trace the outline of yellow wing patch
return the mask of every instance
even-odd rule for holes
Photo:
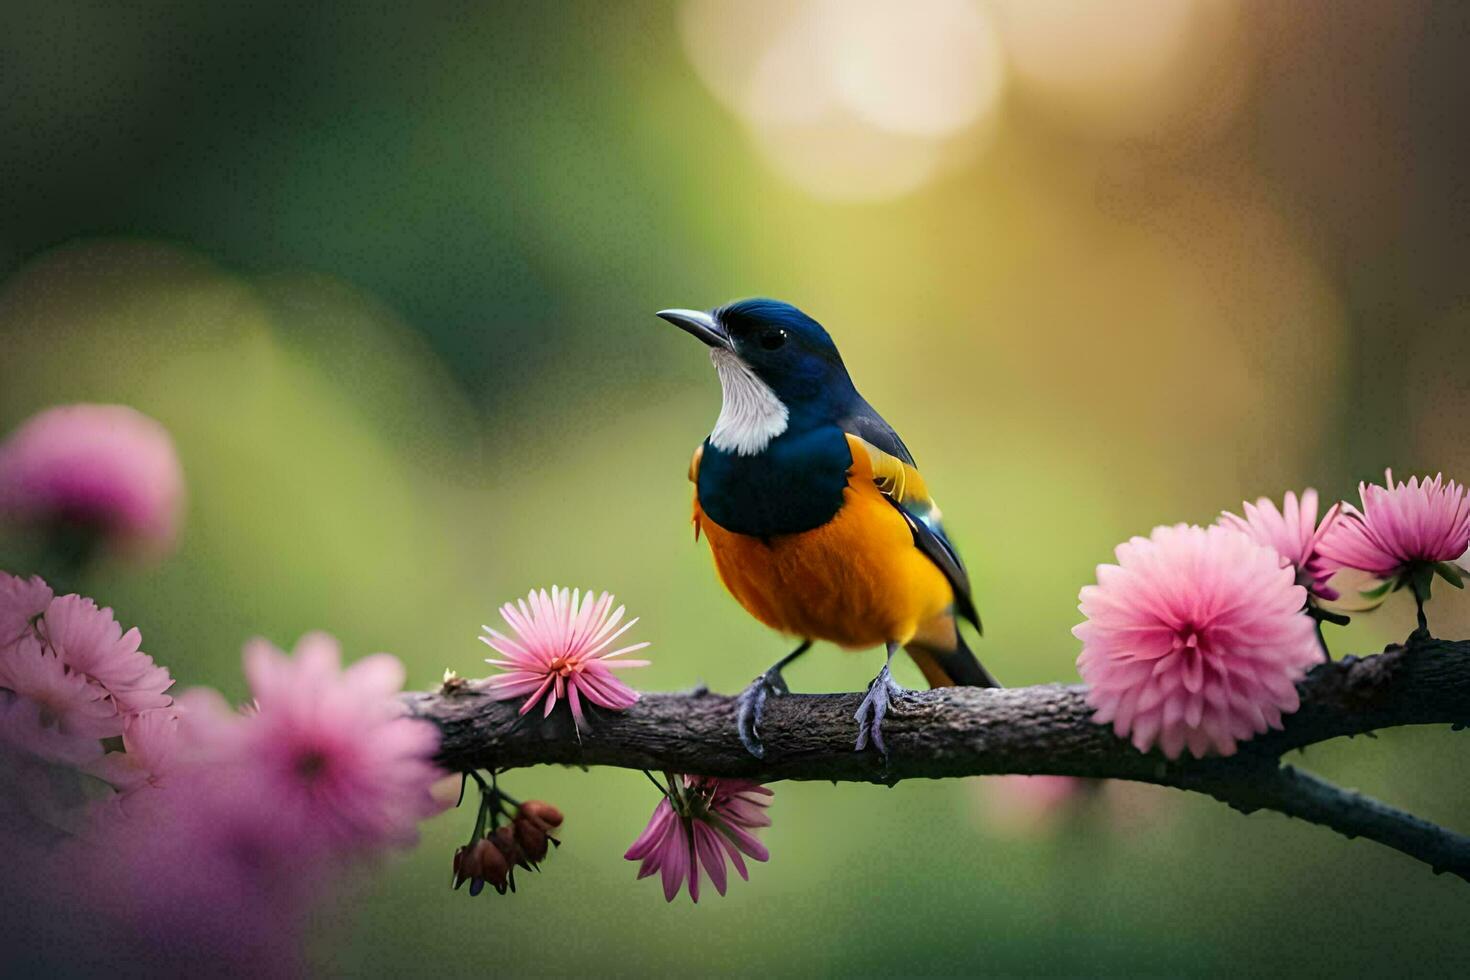
[[[979,618],[973,603],[968,575],[958,554],[943,531],[940,509],[929,493],[923,478],[915,467],[853,434],[846,433],[853,459],[853,476],[870,476],[881,492],[905,515],[913,531],[915,544],[942,571],[952,587],[958,612],[979,627]]]
[[[847,437],[856,467],[860,460],[865,460],[871,472],[871,477],[885,495],[909,508],[937,521],[940,516],[937,505],[929,494],[925,481],[917,469],[898,458],[878,448],[860,437],[848,433]]]

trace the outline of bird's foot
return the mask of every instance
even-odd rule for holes
[[[860,725],[855,745],[855,751],[862,751],[871,743],[886,760],[888,754],[882,735],[882,722],[888,711],[893,699],[906,691],[892,677],[889,665],[885,665],[869,686],[867,694],[854,716]]]
[[[780,696],[790,693],[779,667],[773,667],[757,677],[737,698],[737,726],[740,739],[746,750],[755,758],[764,758],[765,750],[758,731],[767,699],[772,696]]]

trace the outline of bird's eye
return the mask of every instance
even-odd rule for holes
[[[785,344],[787,337],[786,331],[778,328],[765,330],[759,337],[759,343],[762,348],[769,351],[773,351],[780,348]]]

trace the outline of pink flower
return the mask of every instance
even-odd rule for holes
[[[1386,486],[1360,484],[1361,511],[1349,504],[1343,506],[1343,513],[1320,544],[1320,551],[1329,569],[1357,569],[1386,580],[1398,579],[1411,565],[1457,561],[1470,545],[1470,502],[1463,487],[1452,480],[1445,484],[1440,474],[1432,480],[1412,478],[1406,483],[1395,483],[1390,469],[1386,474]]]
[[[1308,588],[1312,594],[1330,601],[1338,598],[1338,593],[1326,584],[1335,570],[1327,567],[1318,550],[1318,546],[1338,515],[1340,504],[1334,504],[1318,523],[1318,496],[1316,490],[1308,488],[1299,500],[1294,492],[1287,491],[1281,510],[1268,497],[1259,498],[1255,504],[1243,503],[1244,518],[1228,512],[1222,513],[1218,523],[1245,533],[1258,543],[1272,548],[1295,570],[1297,583]]]
[[[508,671],[489,680],[488,687],[502,700],[527,696],[519,712],[524,715],[545,698],[544,716],[550,715],[559,698],[567,699],[576,725],[584,721],[582,699],[605,708],[621,711],[638,701],[638,694],[614,676],[612,670],[645,666],[649,661],[612,659],[648,647],[645,642],[608,650],[637,621],[636,617],[619,626],[625,611],[623,606],[612,609],[613,597],[605,592],[594,601],[591,594],[552,587],[550,593],[534,590],[516,605],[506,603],[499,612],[515,633],[515,640],[485,625],[482,641],[507,659],[486,659],[488,663]]]
[[[67,866],[80,868],[89,901],[122,927],[158,944],[164,959],[192,956],[238,966],[251,975],[302,972],[297,960],[303,925],[343,861],[414,840],[417,821],[437,810],[429,789],[441,773],[431,762],[439,737],[433,725],[408,717],[397,695],[404,679],[401,664],[387,654],[368,657],[343,670],[337,642],[325,634],[308,634],[290,657],[259,639],[246,647],[245,673],[256,707],[249,715],[233,710],[214,690],[194,689],[181,696],[172,710],[145,713],[130,723],[123,740],[145,780],[99,814],[91,839],[80,842]],[[289,969],[269,961],[284,956]]]
[[[979,826],[986,834],[1015,839],[1038,838],[1075,830],[1094,836],[1102,830],[1117,833],[1145,832],[1156,833],[1169,812],[1170,791],[1150,785],[1126,781],[1043,775],[1003,775],[972,779]]]
[[[1198,758],[1212,749],[1224,756],[1235,753],[1237,742],[1281,724],[1281,716],[1300,707],[1295,684],[1320,657],[1313,621],[1302,612],[1307,596],[1276,552],[1235,531],[1217,526],[1204,529],[1183,524],[1156,528],[1148,539],[1136,537],[1116,549],[1118,564],[1098,566],[1098,584],[1081,589],[1079,608],[1087,620],[1072,631],[1084,644],[1078,663],[1098,723],[1112,722],[1115,732],[1145,752],[1157,744],[1168,758],[1177,758],[1186,746]]]
[[[1101,787],[1098,781],[1066,776],[1032,775],[1001,775],[978,780],[978,788],[987,826],[1010,836],[1019,837],[1053,830],[1059,821]]]
[[[170,435],[159,423],[130,408],[118,405],[77,404],[51,408],[28,419],[0,447],[0,515],[22,523],[73,523],[95,528],[107,537],[154,552],[169,549],[177,535],[184,492],[182,470]]]
[[[93,776],[109,781],[120,773],[128,784],[135,782],[132,759],[126,771],[116,765],[124,753],[104,754],[101,739],[125,734],[133,715],[98,678],[76,668],[51,640],[55,629],[47,629],[47,616],[56,613],[62,622],[79,601],[77,596],[54,598],[51,590],[41,578],[21,579],[0,572],[0,716],[0,777],[22,810],[39,815],[42,823],[53,830],[86,823],[84,801],[97,794],[84,792],[95,787]],[[122,635],[108,611],[100,612],[88,602],[91,613],[110,624],[114,642]],[[150,668],[153,662],[136,651],[136,630],[132,653]],[[81,650],[88,645],[79,641],[71,645]]]
[[[5,855],[5,867],[0,874],[15,870],[16,862],[34,850],[36,858],[55,843],[59,832],[68,832],[85,823],[88,786],[81,776],[102,758],[102,743],[92,735],[64,731],[48,708],[31,699],[0,686],[0,847]],[[12,905],[17,904],[11,891]]]
[[[433,725],[409,718],[397,696],[404,677],[398,661],[385,655],[372,656],[342,670],[337,642],[321,633],[303,637],[291,658],[261,640],[246,647],[244,668],[258,708],[249,715],[233,710],[211,689],[188,690],[172,707],[131,717],[124,733],[125,753],[111,753],[92,769],[122,791],[95,808],[89,832],[56,858],[58,865],[75,870],[79,904],[124,935],[138,937],[140,947],[177,972],[217,971],[223,963],[251,975],[297,975],[303,927],[344,860],[414,839],[416,822],[436,810],[429,789],[441,772],[430,761],[439,741]]]
[[[73,595],[53,598],[50,588],[39,577],[26,580],[0,573],[0,683],[40,704],[49,723],[59,723],[67,733],[106,737],[122,734],[125,717],[139,711],[163,707],[171,702],[164,692],[173,682],[167,671],[139,650],[140,634],[136,628],[123,634],[110,609],[99,609],[92,600]]]
[[[74,595],[53,598],[51,590],[40,578],[24,580],[0,573],[0,654],[0,686],[21,696],[9,715],[10,743],[46,761],[63,763],[113,784],[118,790],[130,790],[151,780],[152,736],[161,722],[148,716],[171,703],[164,691],[173,683],[167,671],[138,650],[140,635],[135,628],[124,635],[109,609],[99,609],[93,601]],[[124,747],[138,751],[103,753],[98,739],[123,735]],[[74,764],[51,756],[64,745],[66,758],[81,760]],[[35,731],[26,733],[24,719],[33,719]]]
[[[437,810],[429,788],[442,774],[431,761],[438,745],[438,731],[429,723],[409,718],[397,696],[405,679],[401,662],[385,653],[367,657],[342,670],[338,642],[324,633],[304,635],[291,658],[261,639],[245,647],[245,673],[258,707],[253,716],[237,718],[209,736],[223,743],[224,757],[217,765],[237,767],[249,792],[272,803],[272,831],[286,838],[317,839],[328,848],[346,850],[414,842],[417,822]]]
[[[63,733],[56,725],[46,723],[43,717],[45,709],[38,703],[11,691],[0,689],[0,757],[12,754],[50,764],[81,769],[94,764],[102,755],[102,745],[96,738]]]
[[[138,792],[167,786],[169,777],[179,765],[180,749],[178,734],[180,723],[179,710],[174,706],[128,716],[125,720],[122,734],[123,752],[109,752],[89,768],[89,772],[112,785],[119,792],[118,803],[125,802]]]
[[[69,669],[57,655],[43,646],[39,639],[32,635],[23,637],[0,652],[0,687],[8,688],[39,706],[41,724],[55,727],[64,734],[97,739],[120,735],[123,729],[123,718],[106,690],[83,675]]]
[[[671,903],[685,885],[693,902],[698,902],[701,868],[720,895],[726,894],[728,858],[743,880],[749,878],[743,855],[764,863],[770,854],[751,831],[771,824],[765,811],[773,791],[749,780],[668,774],[668,792],[655,809],[646,828],[624,855],[628,861],[642,861],[638,874],[639,880],[661,871],[665,899]]]
[[[261,795],[261,783],[238,758],[217,753],[234,739],[207,739],[208,752],[180,737],[181,763],[162,785],[137,787],[97,806],[89,831],[66,846],[53,860],[76,880],[63,881],[89,920],[130,941],[131,962],[145,962],[158,973],[209,973],[225,967],[246,975],[293,976],[305,974],[298,961],[313,903],[323,898],[333,870],[330,855],[307,843],[300,829],[275,822],[275,801]],[[193,691],[182,697],[195,728],[233,724],[234,718],[196,715]]]
[[[168,706],[171,698],[165,693],[174,683],[168,671],[140,650],[141,634],[136,627],[124,634],[110,608],[99,608],[94,601],[74,594],[54,599],[47,607],[42,624],[47,644],[70,669],[86,676],[104,688],[123,712],[136,712]]]
[[[0,571],[0,650],[31,631],[31,622],[46,610],[53,597],[53,592],[41,578],[34,576],[26,580]]]

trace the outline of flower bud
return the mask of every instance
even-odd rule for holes
[[[513,824],[515,838],[530,862],[536,864],[545,859],[548,851],[548,835],[536,822],[523,816],[518,816]]]
[[[510,864],[529,870],[533,870],[532,864],[528,860],[525,852],[517,842],[513,825],[507,824],[497,828],[492,839],[501,853]]]
[[[518,815],[525,817],[537,823],[544,832],[559,827],[563,821],[563,815],[559,809],[543,801],[535,800],[528,800],[519,807]]]
[[[26,421],[0,443],[0,521],[50,530],[54,547],[88,551],[100,545],[117,545],[123,552],[158,558],[172,551],[179,533],[185,491],[184,476],[172,438],[162,424],[128,407],[117,405],[77,404],[49,408]]]
[[[479,858],[482,876],[501,894],[505,892],[510,871],[510,864],[495,840],[480,840],[476,846],[476,853]]]
[[[455,852],[453,862],[453,888],[458,890],[466,880],[481,877],[481,865],[476,854],[476,848],[473,844],[459,847]]]

